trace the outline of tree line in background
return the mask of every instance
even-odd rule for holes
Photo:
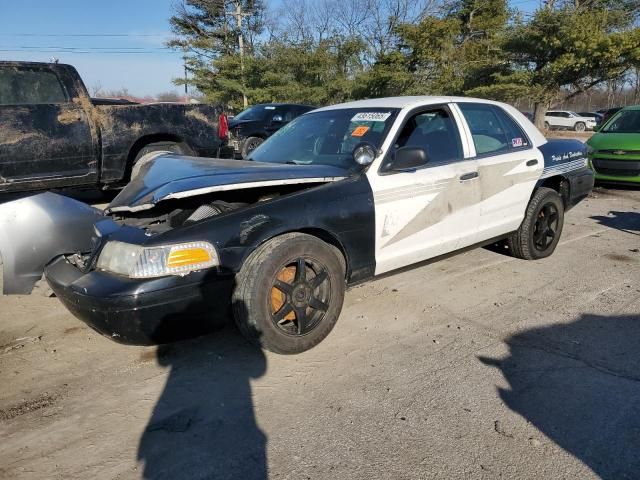
[[[638,25],[640,6],[637,0],[547,0],[534,13],[524,14],[509,6],[506,0],[283,0],[280,8],[274,10],[263,0],[182,0],[174,6],[175,12],[170,22],[174,37],[167,45],[184,52],[188,73],[187,79],[176,79],[175,84],[193,86],[208,100],[238,111],[248,104],[267,102],[294,102],[320,106],[354,99],[398,95],[465,95],[502,100],[535,112],[536,123],[541,127],[546,110],[552,107],[582,104],[582,108],[607,106],[624,95],[633,103],[640,103],[640,29]],[[603,92],[608,104],[603,106]]]

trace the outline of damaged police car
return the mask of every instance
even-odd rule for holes
[[[258,147],[247,161],[203,159],[159,153],[102,213],[49,193],[24,199],[22,209],[36,209],[44,229],[61,223],[55,234],[44,235],[36,226],[11,218],[12,238],[22,238],[21,250],[0,232],[0,249],[9,249],[10,266],[5,265],[5,283],[39,279],[38,265],[46,263],[45,276],[54,292],[73,314],[106,336],[125,343],[148,344],[172,340],[178,334],[207,327],[226,316],[230,305],[240,331],[255,343],[278,353],[293,354],[312,348],[330,333],[340,314],[346,287],[373,277],[474,246],[504,241],[513,256],[531,261],[551,255],[560,240],[565,212],[588,194],[594,183],[583,143],[571,140],[548,141],[519,111],[502,103],[466,98],[440,97],[400,97],[359,101],[319,109],[295,119]],[[37,259],[26,238],[39,243]],[[18,233],[31,228],[29,236]]]

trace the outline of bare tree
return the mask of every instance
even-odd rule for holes
[[[270,28],[271,35],[296,43],[304,41],[314,41],[318,43],[333,35],[361,39],[368,47],[368,53],[365,62],[370,64],[393,49],[397,40],[396,29],[400,24],[417,22],[425,15],[436,12],[441,7],[441,0],[285,0],[275,15],[276,20]]]
[[[181,96],[178,93],[174,92],[162,92],[162,93],[157,94],[156,99],[161,102],[178,102],[183,100]]]
[[[98,80],[91,85],[89,89],[92,97],[100,97],[103,92],[102,89],[102,85],[100,81]]]

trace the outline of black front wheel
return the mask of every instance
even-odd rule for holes
[[[236,287],[233,297],[233,310],[236,323],[242,334],[251,341],[269,350],[283,354],[291,354],[303,352],[315,346],[329,334],[338,319],[343,303],[345,287],[345,272],[344,261],[337,249],[315,237],[299,233],[289,233],[276,238],[262,245],[251,254],[236,277]]]
[[[508,245],[512,254],[516,257],[528,260],[534,260],[548,257],[553,253],[559,241],[562,232],[564,220],[564,207],[562,199],[555,190],[547,188],[539,188],[532,197],[527,208],[524,219],[519,229],[508,238]]]

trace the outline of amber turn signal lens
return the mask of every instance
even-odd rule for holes
[[[189,265],[196,265],[210,262],[211,258],[209,252],[203,248],[184,248],[186,249],[172,250],[167,261],[167,267],[172,268],[181,267]]]

